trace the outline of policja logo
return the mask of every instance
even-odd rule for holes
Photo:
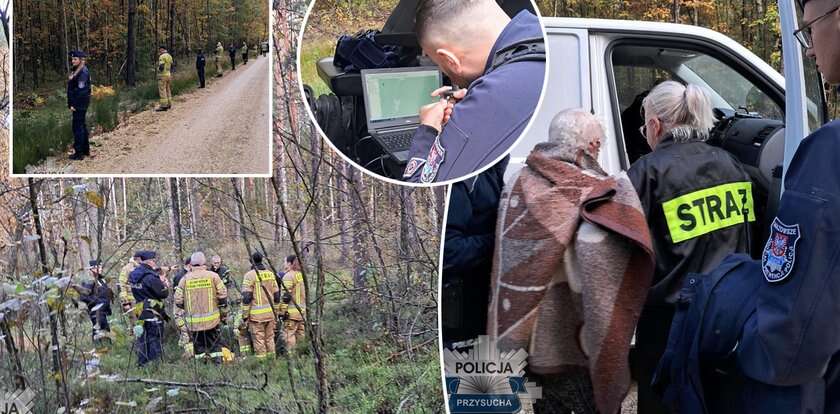
[[[33,412],[35,393],[29,388],[22,390],[4,391],[2,401],[0,401],[0,414],[28,414]]]
[[[532,401],[541,397],[541,388],[532,383],[526,383],[524,368],[527,364],[527,353],[521,349],[515,351],[499,352],[495,341],[490,341],[488,336],[480,336],[475,346],[467,352],[462,352],[444,349],[444,360],[449,409],[451,413],[517,413],[523,408],[523,401]]]

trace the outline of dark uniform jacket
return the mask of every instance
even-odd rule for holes
[[[178,286],[181,279],[188,273],[186,269],[182,268],[176,272],[176,273],[173,279],[173,286]]]
[[[110,303],[113,298],[113,293],[104,279],[95,279],[93,280],[84,282],[81,286],[85,289],[85,294],[80,295],[80,299],[87,307],[89,311],[98,305],[102,305],[98,310],[107,315],[111,315]]]
[[[231,284],[230,271],[225,265],[221,265],[218,269],[212,266],[208,269],[218,274],[222,280],[225,285],[228,286]]]
[[[90,76],[86,65],[77,75],[68,81],[67,88],[67,96],[68,108],[71,107],[81,110],[83,110],[87,108],[90,102],[91,93]]]
[[[748,251],[742,206],[746,196],[749,221],[755,221],[750,178],[738,161],[724,150],[697,140],[677,142],[669,135],[660,142],[653,152],[641,158],[629,169],[628,174],[639,196],[646,215],[653,240],[656,263],[653,285],[648,297],[648,305],[661,306],[674,302],[686,274],[690,272],[705,273],[715,268],[725,256],[731,253]]]
[[[489,291],[498,207],[503,186],[503,178],[509,159],[506,157],[494,166],[475,177],[453,184],[450,197],[443,255],[443,272],[442,305],[443,337],[446,344],[473,338],[485,333],[489,295]]]
[[[206,63],[206,59],[204,54],[198,54],[196,58],[196,69],[199,71],[203,71],[205,68]]]
[[[773,412],[796,413],[840,413],[840,298],[840,184],[840,120],[824,126],[802,141],[792,160],[785,178],[785,189],[760,262],[741,256],[730,257],[713,275],[722,280],[716,289],[704,290],[692,298],[688,311],[696,307],[705,311],[701,318],[685,318],[686,322],[672,326],[668,365],[671,378],[697,377],[700,367],[721,363],[720,352],[711,352],[717,349],[729,349],[730,370],[735,378],[728,386],[732,393],[724,398],[713,393],[683,395],[680,405],[687,412],[700,412],[700,405],[731,408],[714,412]],[[693,339],[680,341],[679,331],[699,331]],[[696,356],[693,363],[677,363],[693,352]],[[728,288],[739,285],[746,286],[740,289]],[[705,381],[703,387],[715,386]]]
[[[510,148],[526,127],[536,107],[542,90],[545,68],[545,61],[523,61],[506,64],[491,70],[495,54],[506,47],[527,39],[542,38],[541,26],[537,17],[527,11],[522,11],[512,19],[499,36],[488,57],[484,75],[470,84],[465,98],[456,104],[451,117],[438,138],[438,131],[426,125],[420,125],[413,138],[409,161],[403,179],[414,182],[443,181],[465,176],[484,167],[495,160]],[[441,157],[432,154],[439,154],[439,147],[443,148],[442,162],[437,165]],[[428,167],[427,175],[422,171]]]
[[[148,265],[142,263],[130,273],[129,278],[132,293],[137,304],[142,304],[142,311],[139,318],[143,320],[151,319],[155,317],[166,319],[165,314],[163,300],[167,297],[169,293],[167,288],[160,279],[158,273]]]

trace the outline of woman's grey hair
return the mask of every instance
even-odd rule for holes
[[[199,251],[192,254],[190,258],[190,264],[193,266],[202,266],[206,264],[206,258],[204,254],[204,253]]]
[[[691,84],[686,86],[674,81],[668,80],[654,87],[642,103],[645,112],[659,119],[663,127],[663,133],[670,133],[676,141],[686,141],[693,137],[705,141],[709,136],[709,132],[714,125],[714,115],[710,98],[706,92],[699,86]]]

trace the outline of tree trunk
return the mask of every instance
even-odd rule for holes
[[[127,85],[133,87],[136,83],[136,28],[137,0],[128,0],[127,37],[126,63],[125,70],[125,80]]]
[[[178,179],[175,177],[169,177],[170,202],[170,210],[171,226],[173,241],[175,244],[175,251],[177,254],[179,261],[183,259],[182,230],[180,215],[180,206],[178,184]]]
[[[41,224],[41,220],[37,203],[37,187],[33,178],[28,178],[29,196],[29,200],[31,207],[34,226],[38,237],[37,244],[38,246],[40,262],[42,271],[45,275],[49,273],[49,269],[47,265],[46,251],[43,238],[43,232]]]

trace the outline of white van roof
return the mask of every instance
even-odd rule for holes
[[[715,42],[739,55],[762,72],[770,74],[773,81],[784,87],[784,77],[759,57],[732,39],[723,34],[703,27],[681,24],[643,21],[629,20],[599,19],[556,17],[543,17],[543,24],[549,34],[552,28],[583,29],[593,32],[626,33],[659,34],[676,34],[700,38]]]

